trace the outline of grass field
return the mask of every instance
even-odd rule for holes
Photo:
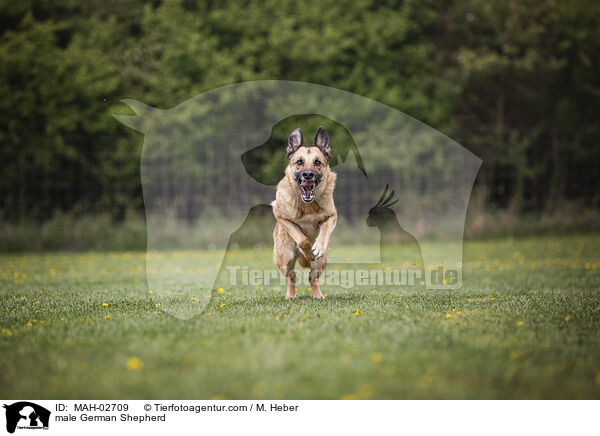
[[[467,242],[465,246],[463,288],[457,291],[434,291],[421,288],[376,289],[368,288],[328,288],[326,301],[315,303],[304,288],[296,301],[286,302],[282,294],[260,288],[229,288],[213,292],[205,314],[183,321],[162,312],[146,289],[144,253],[60,253],[0,255],[0,391],[2,398],[78,398],[82,399],[139,398],[288,398],[292,399],[381,398],[600,398],[600,234],[575,236]],[[264,260],[269,268],[270,251],[244,253]]]

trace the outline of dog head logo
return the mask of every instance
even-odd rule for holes
[[[34,403],[24,401],[20,402],[17,402],[10,405],[4,405],[6,416],[6,428],[9,433],[14,433],[16,429],[48,429],[50,416],[51,412],[45,408]]]
[[[154,108],[133,100],[123,101],[135,111],[135,116],[114,115],[119,121],[145,135],[141,161],[141,176],[147,224],[146,278],[153,298],[160,309],[181,318],[189,318],[204,311],[223,265],[230,239],[257,205],[269,205],[275,199],[275,183],[285,174],[253,167],[252,158],[265,159],[268,168],[273,152],[285,160],[304,202],[313,202],[321,179],[329,167],[335,167],[337,178],[334,196],[339,218],[329,255],[329,263],[347,263],[396,264],[396,260],[381,253],[380,243],[388,236],[380,229],[392,224],[417,244],[424,266],[457,271],[456,280],[424,283],[430,289],[461,287],[462,242],[467,206],[481,160],[463,147],[432,128],[388,106],[351,93],[319,85],[285,81],[258,81],[242,83],[212,90],[166,110]],[[342,138],[341,130],[309,128],[317,135],[307,146],[298,126],[307,132],[308,125],[293,125],[280,140],[277,153],[267,149],[277,124],[292,117],[318,115],[342,127],[348,136]],[[336,250],[335,239],[345,228],[350,229],[348,245],[362,250]],[[342,163],[336,149],[348,149],[351,140],[356,147]],[[444,251],[429,243],[429,239],[445,240]],[[187,250],[202,250],[202,256],[189,256]],[[387,184],[389,190],[378,205]]]

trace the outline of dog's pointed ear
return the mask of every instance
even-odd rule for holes
[[[295,128],[297,129],[293,130],[288,139],[288,144],[286,149],[287,153],[286,155],[288,159],[298,150],[298,148],[305,145],[301,130],[300,128]]]
[[[316,134],[315,138],[312,145],[318,147],[325,156],[329,160],[331,156],[331,151],[328,134],[323,126],[320,126]]]

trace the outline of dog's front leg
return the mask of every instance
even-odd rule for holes
[[[302,232],[295,223],[287,219],[281,218],[276,218],[278,223],[281,224],[302,251],[307,260],[311,261],[315,260],[311,252],[311,245],[310,241]]]
[[[319,233],[312,248],[312,252],[315,258],[318,259],[322,257],[327,253],[330,237],[334,229],[337,222],[337,214],[333,214],[328,218],[321,224]]]

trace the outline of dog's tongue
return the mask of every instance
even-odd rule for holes
[[[302,181],[300,185],[302,193],[302,196],[303,200],[307,202],[312,201],[313,196],[313,192],[315,185],[316,184],[312,181]]]
[[[301,183],[301,187],[306,190],[312,190],[314,187],[314,182],[310,181],[304,181]]]

